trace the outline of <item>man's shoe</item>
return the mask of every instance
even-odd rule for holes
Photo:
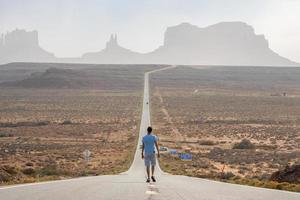
[[[148,177],[146,181],[148,183],[150,183],[150,179]]]
[[[156,182],[156,178],[155,180],[154,176],[151,176],[152,181],[155,182]]]

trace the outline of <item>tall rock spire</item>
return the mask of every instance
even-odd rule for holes
[[[117,34],[115,34],[115,38],[113,39],[115,39],[115,43],[118,44],[117,38]]]
[[[4,46],[4,36],[5,35],[1,34],[0,39],[0,47]]]
[[[118,47],[119,47],[117,40],[117,34],[111,34],[110,39],[106,44],[106,48],[108,49],[112,49]]]

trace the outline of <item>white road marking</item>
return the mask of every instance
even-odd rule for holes
[[[155,191],[149,190],[150,191],[146,191],[146,194],[151,195],[155,195],[159,194]]]
[[[149,187],[154,188],[157,187],[153,184],[149,184],[148,188]]]

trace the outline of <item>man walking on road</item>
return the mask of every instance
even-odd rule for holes
[[[156,136],[152,134],[152,129],[153,128],[149,127],[147,129],[147,135],[144,136],[142,140],[142,160],[143,158],[145,163],[147,174],[147,181],[145,182],[150,182],[150,165],[152,174],[151,178],[153,182],[156,182],[156,180],[154,176],[154,170],[156,163],[155,150],[155,146],[157,150],[157,155],[159,158],[160,154],[157,141],[157,137]]]

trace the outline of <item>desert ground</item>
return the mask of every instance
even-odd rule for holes
[[[18,63],[0,66],[0,179],[0,184],[9,184],[33,182],[91,175],[116,174],[127,170],[132,161],[137,141],[140,118],[144,72],[160,67],[158,66],[133,66],[101,65],[78,65]],[[84,156],[86,150],[90,151],[90,157]]]
[[[258,186],[296,191],[300,191],[299,177],[289,177],[289,183],[276,183],[273,173],[289,166],[295,166],[300,165],[300,68],[226,67],[192,67],[182,66],[171,70],[159,72],[151,76],[151,107],[152,123],[161,145],[175,150],[179,153],[173,155],[168,152],[164,153],[160,159],[162,168],[170,173],[200,177]],[[192,161],[181,160],[178,155],[186,152],[192,156]]]
[[[160,163],[163,170],[173,174],[180,174],[255,186],[296,191],[300,191],[298,170],[300,162],[300,68],[230,67],[213,67],[179,66],[175,68],[150,75],[151,95],[150,103],[153,127],[161,145],[176,150],[176,155],[167,151],[162,153]],[[0,184],[14,184],[92,175],[113,174],[125,171],[131,164],[137,141],[141,110],[144,73],[164,66],[152,65],[90,65],[19,63],[0,65]],[[192,160],[182,160],[178,157],[182,154],[191,154]],[[89,159],[83,155],[86,150],[90,151]]]

